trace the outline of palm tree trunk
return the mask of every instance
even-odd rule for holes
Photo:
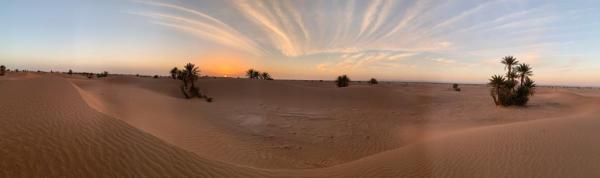
[[[493,88],[491,91],[490,89],[490,94],[492,97],[495,104],[498,105],[498,103],[496,95],[494,92]]]
[[[520,82],[522,86],[524,83],[524,79],[525,75],[521,75]]]
[[[499,105],[501,101],[500,100],[500,87],[496,87],[496,94],[497,96],[496,101],[496,105]]]

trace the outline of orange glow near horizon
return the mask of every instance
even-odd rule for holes
[[[250,65],[246,62],[244,57],[232,53],[222,52],[215,52],[217,53],[212,53],[200,56],[199,58],[195,60],[203,74],[203,75],[226,76],[232,77],[241,75]]]

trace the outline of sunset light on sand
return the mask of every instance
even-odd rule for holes
[[[600,0],[555,1],[541,0],[125,0],[1,0],[0,5],[0,177],[288,177],[292,178],[451,177],[600,177]]]

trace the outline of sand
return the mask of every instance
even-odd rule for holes
[[[241,79],[201,78],[197,83],[202,91],[215,99],[213,103],[184,99],[178,91],[179,81],[163,78],[158,79],[127,76],[115,76],[99,79],[89,79],[75,75],[32,73],[9,73],[0,80],[0,177],[80,177],[84,176],[167,177],[406,177],[597,177],[600,173],[600,144],[594,142],[600,137],[596,128],[600,123],[595,110],[600,101],[600,91],[562,88],[540,88],[527,108],[510,107],[504,108],[493,105],[488,88],[483,85],[461,85],[462,92],[453,92],[450,84],[404,83],[385,83],[370,87],[365,82],[355,83],[348,88],[336,88],[332,82],[304,81],[265,81]]]

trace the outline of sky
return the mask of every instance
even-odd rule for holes
[[[428,0],[275,0],[268,1],[253,0],[73,0],[2,0],[0,4],[0,63],[12,68],[35,70],[65,70],[118,73],[167,75],[170,68],[190,62],[197,64],[204,75],[241,77],[248,68],[270,72],[275,79],[332,79],[345,73],[353,80],[377,79],[395,81],[420,81],[485,83],[491,75],[505,73],[501,60],[503,56],[511,55],[534,68],[534,80],[541,84],[600,86],[600,1],[590,0],[557,1],[537,0],[460,0],[450,1]]]

